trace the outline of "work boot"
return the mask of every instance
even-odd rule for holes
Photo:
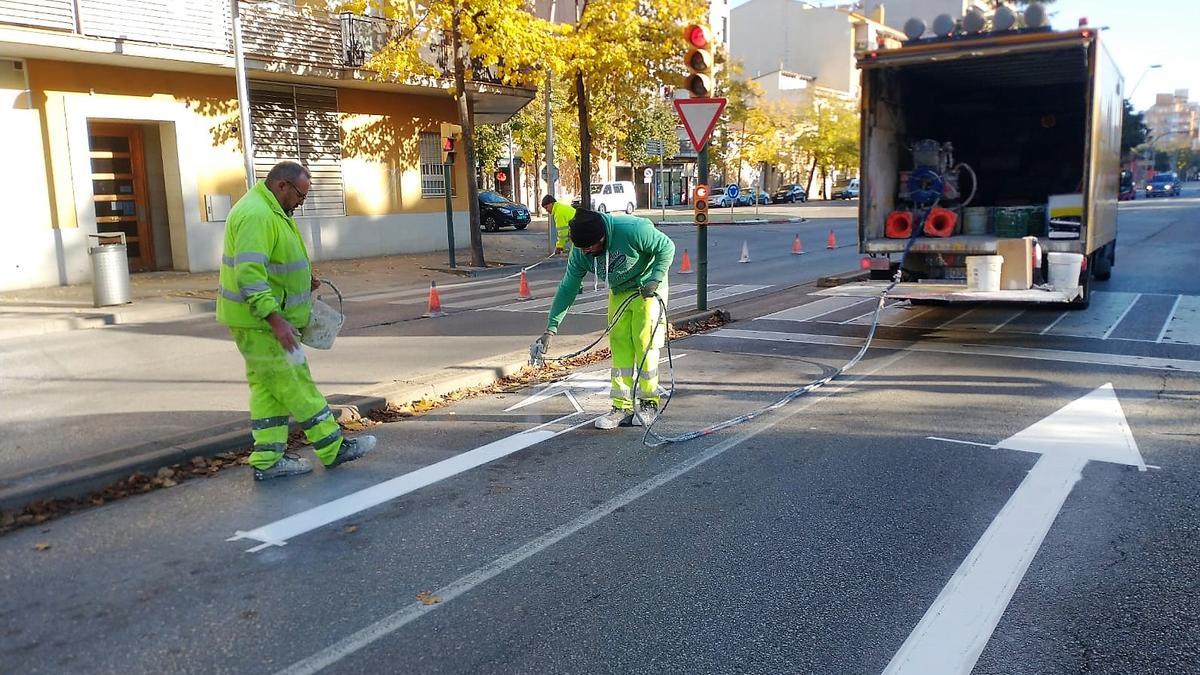
[[[630,426],[631,411],[624,410],[614,407],[609,413],[596,419],[594,425],[596,429],[609,430],[622,426]]]
[[[654,401],[639,401],[639,407],[637,413],[633,415],[632,421],[632,426],[649,426],[654,423],[659,413],[658,403]]]
[[[353,461],[362,457],[372,450],[376,444],[376,438],[372,435],[362,435],[357,437],[344,439],[338,453],[335,458],[326,468],[333,468],[342,464]]]
[[[305,474],[312,471],[312,465],[308,460],[291,453],[286,453],[270,467],[264,469],[254,468],[253,476],[255,481],[263,481],[276,478]]]

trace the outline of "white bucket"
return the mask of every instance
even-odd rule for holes
[[[1000,290],[1001,271],[1004,257],[997,255],[978,255],[966,257],[967,269],[967,291],[982,291],[987,292]]]
[[[982,235],[987,233],[987,229],[990,210],[988,207],[969,207],[964,209],[963,234],[970,235]]]
[[[344,323],[345,319],[344,315],[319,299],[313,299],[312,304],[309,323],[301,331],[301,340],[302,344],[318,349],[326,350],[331,348],[337,335]],[[332,283],[326,280],[321,281],[330,286],[336,294],[341,308],[342,298],[340,292]]]
[[[1077,288],[1079,284],[1083,260],[1083,254],[1059,252],[1049,252],[1047,256],[1048,266],[1048,282],[1051,287],[1057,290],[1069,290]]]

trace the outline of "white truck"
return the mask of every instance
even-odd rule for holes
[[[861,53],[861,194],[859,208],[859,249],[873,280],[839,287],[838,295],[876,295],[902,265],[902,280],[888,296],[915,301],[1000,301],[1065,303],[1086,308],[1092,279],[1107,279],[1115,262],[1123,81],[1094,28],[1065,31],[1042,29],[1001,31],[912,40],[899,47]],[[1041,251],[1021,261],[1011,254],[1004,262],[1006,278],[1018,280],[999,289],[968,283],[968,269],[975,275],[972,256],[995,256],[1028,234],[1029,251]],[[1078,267],[1078,276],[1063,283],[1063,259]],[[1026,287],[1011,272],[1025,265],[1032,280]],[[1053,288],[1036,272],[1058,272]],[[1046,260],[1059,262],[1051,271]]]

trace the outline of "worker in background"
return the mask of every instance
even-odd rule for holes
[[[311,173],[299,163],[287,161],[276,164],[228,213],[216,311],[217,319],[228,327],[245,362],[245,372],[250,391],[249,405],[254,449],[249,459],[255,481],[307,473],[313,469],[308,460],[286,452],[290,417],[296,419],[323,465],[330,468],[362,457],[376,445],[375,437],[366,434],[353,439],[343,438],[339,425],[314,382],[299,342],[299,329],[309,322],[313,291],[318,287],[304,242],[290,213],[304,202],[311,186]]]
[[[675,244],[647,219],[631,216],[614,216],[579,208],[569,223],[569,237],[574,246],[568,257],[567,268],[551,306],[546,331],[537,341],[541,352],[546,352],[567,311],[579,293],[583,279],[589,271],[604,279],[609,289],[608,321],[612,323],[617,310],[628,298],[632,299],[611,330],[609,340],[611,355],[611,412],[595,420],[595,427],[601,429],[652,424],[659,411],[658,377],[659,354],[667,329],[663,308],[668,298],[667,272],[674,259]],[[641,368],[637,392],[633,391],[635,373]]]
[[[568,223],[576,216],[576,209],[569,204],[557,202],[554,196],[545,194],[541,203],[543,208],[547,210],[550,221],[556,232],[555,254],[561,254],[566,250],[568,239]]]

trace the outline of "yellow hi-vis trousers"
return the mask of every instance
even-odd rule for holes
[[[642,369],[636,399],[659,404],[658,381],[659,349],[663,346],[667,328],[658,299],[640,297],[640,290],[635,290],[609,294],[608,322],[612,322],[614,313],[629,296],[635,296],[612,329],[609,338],[610,351],[612,356],[610,397],[614,408],[625,410],[634,410],[634,380],[639,364]],[[668,299],[668,285],[665,277],[656,291],[665,304]]]
[[[284,454],[288,438],[289,416],[297,420],[321,462],[327,466],[335,459],[342,443],[340,427],[312,378],[307,362],[297,365],[290,364],[282,346],[271,331],[230,327],[230,331],[246,365],[246,377],[250,390],[249,403],[254,450],[247,461],[256,468],[265,469],[275,464]]]

